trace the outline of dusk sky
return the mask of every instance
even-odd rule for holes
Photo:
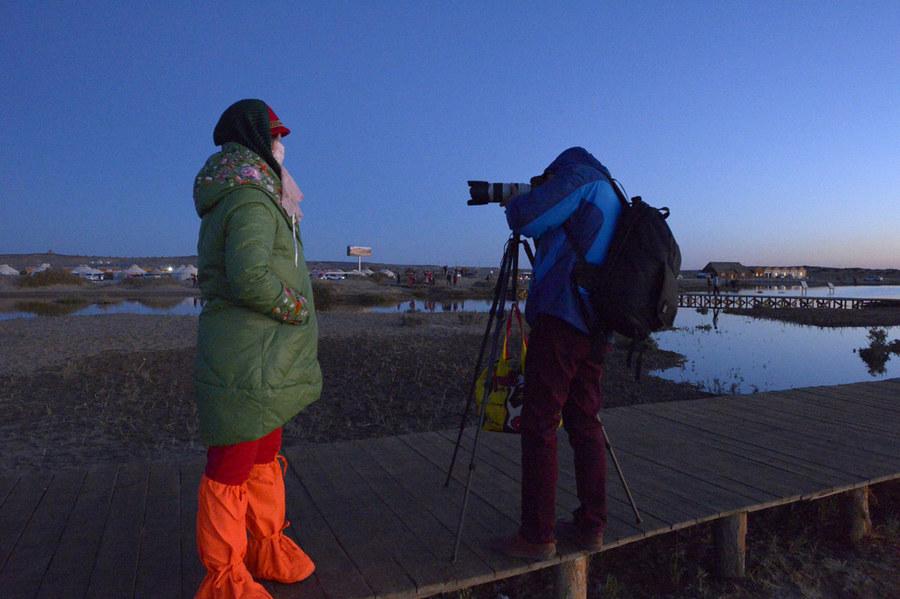
[[[194,254],[199,223],[192,201],[193,177],[215,148],[211,132],[222,110],[240,98],[257,97],[269,103],[293,132],[285,141],[287,164],[305,194],[302,234],[308,260],[344,260],[347,244],[372,246],[377,262],[488,265],[498,263],[508,231],[502,209],[496,206],[468,207],[466,180],[527,181],[566,147],[584,145],[635,195],[671,210],[670,224],[681,246],[685,268],[699,268],[712,259],[748,264],[900,267],[900,1],[594,2],[108,2],[55,3],[2,1],[0,127],[0,253],[55,251],[59,253],[146,256]]]

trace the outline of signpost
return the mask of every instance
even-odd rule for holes
[[[354,256],[358,257],[358,271],[361,272],[361,262],[363,256],[368,257],[372,256],[372,247],[356,246],[347,246],[347,256]]]

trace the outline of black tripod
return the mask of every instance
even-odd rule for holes
[[[530,246],[518,233],[513,233],[505,245],[486,328],[483,336],[457,438],[444,486],[449,487],[464,431],[474,400],[476,383],[483,368],[484,353],[490,338],[491,342],[487,364],[491,367],[497,362],[500,345],[500,335],[505,321],[506,301],[509,297],[517,300],[519,268],[518,270],[519,246],[524,247],[529,260],[534,266],[534,256]],[[451,560],[456,561],[468,504],[471,483],[476,464],[479,437],[484,423],[486,411],[483,405],[480,411],[471,453],[462,505],[459,517],[453,552]],[[606,448],[611,457],[635,515],[637,523],[641,523],[641,518],[608,437],[598,413]],[[486,403],[492,384],[491,376],[486,376],[484,383],[483,397]]]

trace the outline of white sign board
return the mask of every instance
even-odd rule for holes
[[[372,256],[372,247],[354,246],[347,246],[347,256],[355,256],[364,257]]]

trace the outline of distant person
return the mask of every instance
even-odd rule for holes
[[[517,534],[495,541],[495,548],[506,555],[529,559],[548,559],[556,553],[556,487],[558,475],[557,431],[561,418],[574,453],[574,468],[579,506],[570,522],[559,522],[559,531],[582,550],[595,551],[601,547],[607,521],[605,444],[599,414],[603,404],[601,384],[604,356],[609,347],[608,338],[590,334],[597,327],[597,316],[573,283],[573,270],[583,259],[592,264],[603,264],[621,208],[607,169],[583,148],[575,147],[562,152],[539,177],[532,178],[532,191],[514,197],[506,207],[506,217],[511,230],[537,240],[534,274],[528,294],[526,318],[532,327],[525,367],[525,382],[521,424],[522,477],[521,490],[521,520]]]
[[[208,448],[206,468],[198,491],[197,544],[201,562],[208,571],[196,594],[198,598],[240,597],[269,598],[268,592],[253,578],[292,583],[307,579],[316,568],[308,555],[281,531],[288,525],[285,516],[284,458],[280,454],[283,425],[320,396],[322,377],[317,356],[317,322],[310,280],[300,241],[301,192],[282,164],[285,152],[281,140],[291,132],[261,100],[242,100],[225,110],[214,129],[213,141],[222,148],[212,155],[197,175],[194,185],[194,203],[201,220],[198,245],[200,290],[205,304],[199,320],[197,356],[194,374],[201,438]]]
[[[453,277],[452,272],[448,271],[446,274],[446,278],[448,287],[452,285],[452,281]]]
[[[719,277],[717,274],[713,276],[713,295],[716,296],[720,295],[719,281]]]
[[[707,293],[711,293],[712,291],[712,279],[710,275],[707,275],[706,278],[707,289]]]

